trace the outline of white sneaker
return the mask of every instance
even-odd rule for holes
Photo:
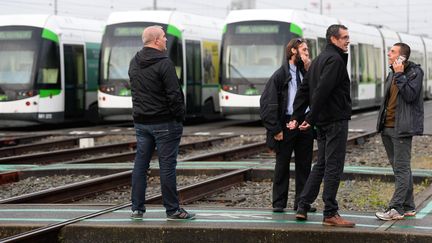
[[[400,220],[404,219],[404,215],[401,215],[398,211],[393,208],[384,212],[376,212],[375,215],[378,219],[389,221],[390,220]]]

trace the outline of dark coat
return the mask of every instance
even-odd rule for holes
[[[133,116],[134,122],[148,124],[166,122],[175,120],[179,121],[183,121],[185,114],[184,96],[176,74],[174,65],[165,53],[153,48],[145,47],[134,56],[130,62],[129,71],[131,86],[133,109]]]
[[[423,134],[424,122],[423,92],[422,83],[424,74],[419,64],[416,64],[412,62],[408,62],[403,72],[393,73],[393,71],[390,72],[386,79],[384,89],[385,95],[380,107],[377,123],[377,131],[379,132],[383,130],[385,121],[387,104],[390,94],[390,89],[391,83],[394,77],[398,90],[395,117],[395,131],[397,135],[401,137],[406,136],[420,135]]]
[[[262,120],[263,124],[267,131],[267,136],[266,141],[269,148],[277,150],[278,149],[276,146],[277,142],[274,138],[275,135],[281,132],[286,125],[285,116],[286,118],[287,105],[289,96],[288,87],[288,83],[293,79],[289,70],[289,64],[285,62],[279,69],[275,71],[266,84],[265,88],[260,98],[260,116]],[[300,70],[303,74],[305,73],[304,69],[300,66]]]
[[[291,119],[298,121],[309,105],[311,111],[306,115],[305,120],[311,125],[324,125],[335,121],[344,120],[350,120],[351,114],[350,81],[346,66],[347,64],[348,54],[344,53],[341,49],[332,44],[327,44],[325,50],[318,56],[314,59],[297,92],[293,107],[294,111],[293,115]]]

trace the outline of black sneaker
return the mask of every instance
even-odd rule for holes
[[[139,210],[135,210],[131,213],[130,217],[131,219],[136,220],[142,220],[143,218],[143,214],[146,212],[144,211]]]
[[[195,218],[195,214],[193,213],[188,213],[185,209],[181,208],[174,213],[170,215],[167,215],[167,220],[190,220]]]
[[[306,210],[302,208],[298,208],[298,209],[295,216],[297,220],[298,220],[302,221],[307,220],[307,210]]]
[[[309,210],[306,211],[309,212],[313,213],[317,211],[317,208],[313,207],[310,207]],[[294,207],[293,210],[296,211],[297,211],[297,207]]]

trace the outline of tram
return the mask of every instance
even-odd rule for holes
[[[186,119],[197,117],[211,117],[219,113],[219,101],[218,97],[219,87],[219,52],[223,21],[216,18],[205,17],[176,11],[131,11],[127,12],[114,12],[109,16],[102,42],[101,60],[98,98],[99,114],[103,120],[132,120],[132,106],[131,91],[128,73],[129,64],[131,59],[143,46],[141,36],[144,28],[153,25],[161,25],[166,33],[168,55],[173,62],[185,96],[186,108]]]
[[[53,15],[2,15],[0,19],[0,126],[6,127],[11,126],[24,126],[48,123],[59,123],[67,121],[74,121],[88,119],[97,119],[97,83],[100,46],[104,22],[93,20]]]
[[[259,100],[266,83],[273,72],[281,66],[285,58],[285,46],[291,38],[301,37],[306,39],[312,60],[326,47],[326,31],[329,26],[336,23],[343,24],[348,27],[350,34],[349,58],[347,67],[351,80],[351,92],[353,109],[359,109],[378,106],[383,97],[384,81],[388,71],[387,58],[387,52],[395,42],[404,42],[411,46],[411,60],[422,65],[425,72],[424,97],[432,98],[432,41],[422,37],[405,34],[386,29],[351,22],[297,10],[283,9],[273,10],[255,9],[231,11],[226,19],[223,31],[221,54],[220,84],[221,88],[219,96],[221,111],[225,118],[247,120],[259,120]]]

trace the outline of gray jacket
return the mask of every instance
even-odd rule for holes
[[[416,64],[412,62],[408,62],[403,73],[400,72],[396,73],[390,72],[385,82],[384,90],[385,94],[379,112],[377,124],[377,131],[379,132],[383,131],[386,114],[386,109],[390,93],[391,80],[394,78],[398,89],[395,117],[395,131],[398,136],[402,137],[406,136],[423,135],[424,119],[423,94],[422,82],[424,74],[419,64]]]

